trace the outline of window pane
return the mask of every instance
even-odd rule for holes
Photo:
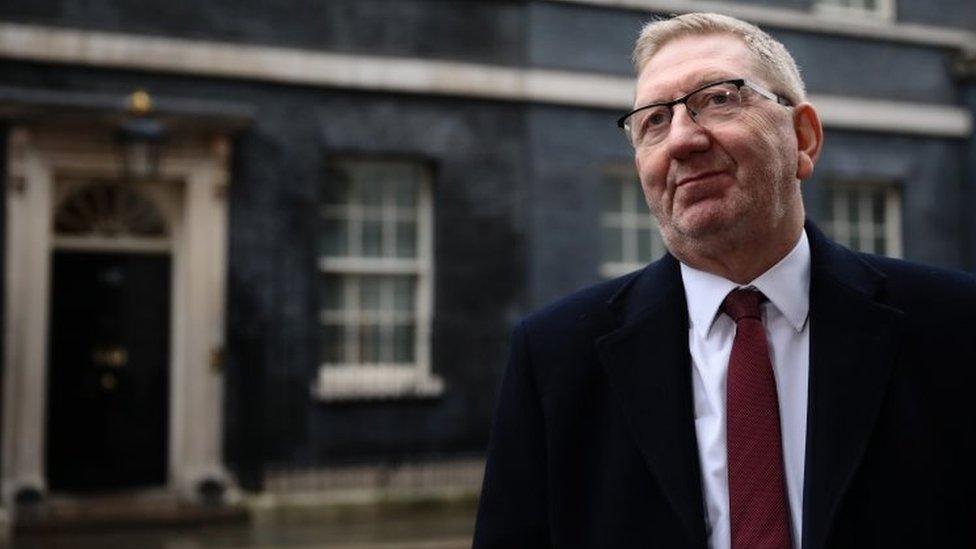
[[[398,207],[413,207],[417,205],[418,184],[416,178],[415,170],[409,170],[409,172],[395,182],[395,200]]]
[[[382,311],[382,286],[383,278],[376,276],[365,276],[360,278],[360,310],[367,311]]]
[[[393,343],[394,351],[393,356],[394,362],[401,363],[409,363],[414,361],[414,338],[415,332],[413,324],[399,324],[394,326],[393,331]]]
[[[629,206],[632,212],[642,216],[650,214],[644,199],[642,191],[636,184],[631,184],[634,188],[630,189],[629,197],[630,201]]]
[[[344,362],[346,357],[344,356],[345,350],[344,326],[335,324],[327,324],[323,326],[321,344],[321,356],[320,358],[322,362],[334,364]]]
[[[370,170],[369,175],[362,183],[361,188],[361,197],[363,205],[368,206],[378,206],[382,205],[383,199],[383,186],[380,180],[377,179],[375,171]]]
[[[323,232],[320,238],[320,245],[319,254],[327,256],[344,256],[348,255],[348,225],[345,219],[325,219],[323,222]]]
[[[886,254],[888,251],[886,245],[884,236],[876,236],[874,240],[874,253],[881,254]]]
[[[396,257],[411,258],[417,256],[417,236],[416,223],[412,221],[401,221],[396,223]]]
[[[663,238],[659,229],[655,223],[655,227],[652,232],[652,240],[653,244],[652,251],[652,259],[662,256],[665,250]]]
[[[320,309],[328,311],[341,311],[344,307],[345,300],[344,297],[344,278],[337,275],[328,274],[321,277],[319,287]]]
[[[883,224],[885,219],[885,193],[883,190],[879,190],[872,193],[872,211],[874,224]]]
[[[652,257],[652,230],[648,228],[637,229],[638,245],[638,261],[641,263],[649,262]]]
[[[622,208],[622,191],[623,187],[617,179],[613,178],[602,185],[602,190],[603,212],[620,212]]]
[[[378,257],[382,256],[382,222],[378,221],[364,221],[362,225],[362,255],[368,257]]]
[[[359,342],[360,348],[360,362],[365,363],[376,363],[380,361],[381,328],[379,324],[364,324],[360,326],[360,338]]]
[[[401,276],[394,279],[394,310],[399,311],[411,311],[414,309],[415,289],[416,284],[414,277]]]
[[[848,198],[847,202],[848,208],[848,220],[852,225],[856,225],[859,219],[859,206],[858,193],[852,189],[848,194]]]
[[[602,231],[603,237],[603,249],[604,261],[609,262],[619,262],[623,261],[622,252],[622,230],[615,227],[603,227]]]

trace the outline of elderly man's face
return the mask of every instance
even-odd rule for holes
[[[792,119],[792,110],[744,89],[742,112],[734,119],[706,129],[696,124],[683,105],[675,106],[670,132],[662,142],[636,151],[636,164],[647,203],[658,220],[666,243],[704,241],[716,235],[741,239],[758,237],[787,215],[791,201],[800,200],[797,179],[797,144]],[[769,88],[755,69],[752,56],[743,42],[732,35],[714,34],[679,38],[666,44],[646,64],[638,79],[635,105],[640,106],[679,97],[705,84],[732,78],[744,78]]]

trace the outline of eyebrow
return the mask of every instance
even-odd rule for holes
[[[639,106],[646,106],[664,103],[668,103],[678,97],[682,97],[691,91],[695,90],[707,85],[729,79],[742,78],[723,71],[713,70],[701,74],[692,81],[691,85],[684,87],[683,91],[673,97],[666,99],[657,99],[641,103]]]

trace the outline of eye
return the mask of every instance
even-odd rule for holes
[[[702,103],[705,107],[714,106],[722,106],[726,105],[731,101],[729,92],[725,90],[708,90],[704,95]]]
[[[738,91],[736,88],[726,85],[717,85],[701,90],[689,98],[688,103],[689,107],[695,112],[709,112],[713,114],[730,114],[736,110],[740,103]]]
[[[657,106],[649,107],[639,112],[638,117],[635,136],[637,140],[643,143],[650,143],[658,141],[661,137],[667,133],[671,120],[671,111],[668,106]]]
[[[725,92],[717,94],[710,98],[710,102],[713,104],[720,105],[726,104],[729,100],[729,94]]]
[[[655,106],[644,111],[641,126],[642,132],[653,131],[658,131],[662,128],[670,125],[671,113],[669,108],[661,106]]]
[[[653,111],[646,117],[645,125],[652,128],[658,126],[665,125],[668,121],[668,117],[665,111],[662,109]]]

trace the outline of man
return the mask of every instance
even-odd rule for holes
[[[639,272],[579,292],[529,316],[517,327],[494,421],[475,536],[475,547],[663,547],[668,548],[973,547],[976,542],[976,413],[966,397],[976,378],[976,281],[970,276],[852,252],[830,241],[805,219],[799,183],[811,176],[824,139],[816,109],[808,102],[795,63],[783,46],[753,25],[715,14],[690,14],[647,24],[636,45],[636,108],[619,122],[631,140],[645,197],[670,253]]]

